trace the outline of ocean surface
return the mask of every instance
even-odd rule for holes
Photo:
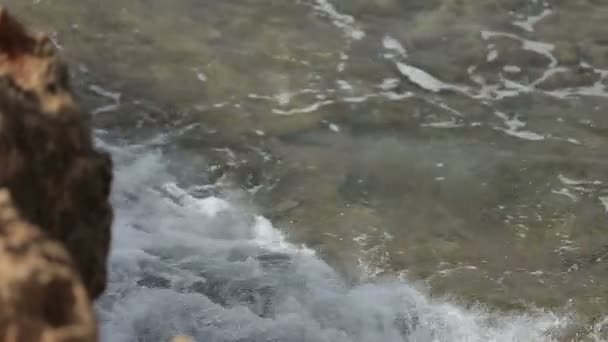
[[[201,342],[246,341],[608,341],[608,25],[608,0],[287,0],[10,0],[1,2],[32,28],[50,33],[58,49],[71,65],[73,85],[83,105],[93,117],[97,145],[113,153],[116,177],[112,197],[116,212],[108,289],[96,304],[103,342],[166,341],[181,333]]]

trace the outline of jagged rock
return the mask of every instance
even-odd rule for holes
[[[88,295],[76,271],[69,255],[60,243],[48,239],[38,228],[21,218],[13,204],[9,191],[3,188],[0,192],[0,340],[8,342],[27,341],[61,342],[96,341],[96,325]]]
[[[58,342],[95,341],[97,332],[90,302],[103,292],[106,282],[106,261],[109,251],[112,210],[108,200],[112,179],[112,162],[108,155],[94,149],[88,117],[77,105],[71,93],[67,68],[60,60],[50,39],[46,36],[29,34],[0,7],[0,341],[37,341]]]
[[[91,298],[97,298],[104,290],[106,281],[106,260],[109,248],[112,211],[108,198],[112,179],[112,164],[109,156],[94,149],[87,115],[79,109],[71,94],[67,68],[59,59],[49,38],[42,35],[30,35],[4,10],[0,10],[0,186],[9,190],[19,211],[24,218],[38,227],[51,238],[63,243],[73,258]]]

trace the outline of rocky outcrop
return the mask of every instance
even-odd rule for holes
[[[40,229],[20,217],[8,190],[4,189],[0,191],[0,341],[12,342],[25,341],[65,342],[70,341],[96,341],[96,326],[88,295],[74,267],[70,256],[61,244],[46,237]]]
[[[112,165],[110,157],[94,148],[87,115],[77,105],[70,90],[67,68],[58,57],[51,40],[43,35],[28,34],[4,9],[0,9],[0,341],[96,341],[96,330],[90,300],[97,298],[104,290],[106,282],[106,261],[109,249],[112,209],[108,200],[112,178]]]

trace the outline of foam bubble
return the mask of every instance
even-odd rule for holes
[[[186,334],[198,341],[356,341],[509,341],[524,340],[551,341],[554,328],[560,330],[567,321],[551,314],[541,312],[509,316],[490,313],[481,308],[465,309],[442,301],[432,300],[409,285],[405,279],[347,287],[335,272],[309,249],[289,243],[281,232],[267,219],[229,200],[216,196],[198,198],[183,189],[165,169],[163,155],[139,146],[112,148],[117,167],[112,201],[117,211],[110,262],[110,278],[107,291],[97,304],[101,325],[102,340],[115,342],[140,341],[162,341],[179,334]]]

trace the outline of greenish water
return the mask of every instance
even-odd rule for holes
[[[186,186],[213,182],[216,186],[196,190],[203,194],[235,193],[282,229],[290,242],[307,244],[352,284],[397,276],[429,289],[431,297],[446,297],[465,306],[480,303],[500,311],[525,312],[539,308],[574,316],[573,340],[601,339],[608,305],[608,164],[606,160],[608,85],[608,2],[597,0],[436,0],[432,1],[362,0],[123,1],[18,1],[5,1],[9,8],[38,30],[51,31],[72,68],[77,92],[95,115],[96,127],[117,139],[135,143],[165,134],[159,148],[172,156],[171,172]]]

